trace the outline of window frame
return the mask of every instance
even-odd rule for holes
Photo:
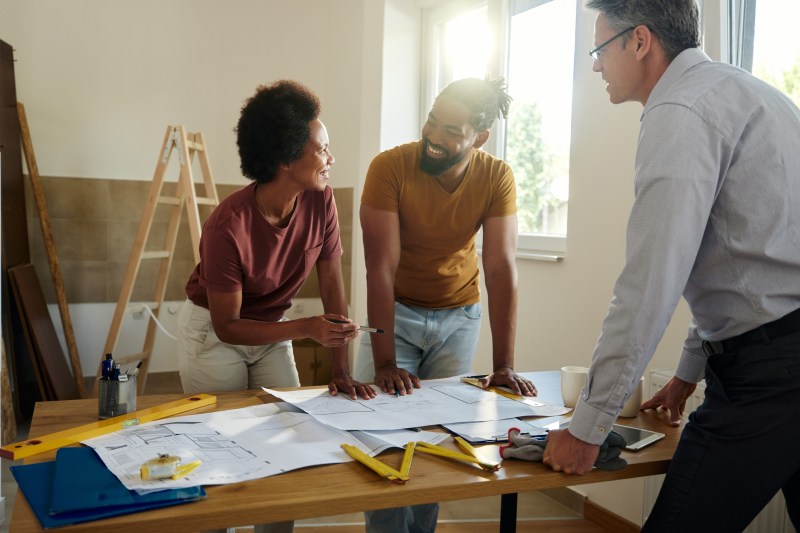
[[[425,122],[429,110],[439,90],[437,86],[439,79],[438,65],[440,33],[441,25],[460,15],[483,7],[487,7],[487,20],[493,34],[498,51],[490,56],[486,75],[507,77],[509,50],[509,31],[512,14],[521,12],[538,7],[553,0],[444,0],[440,2],[420,2],[422,8],[422,54],[423,72],[420,99],[420,125]],[[541,234],[526,234],[519,234],[516,254],[517,258],[550,261],[557,261],[565,257],[567,235]],[[501,153],[505,143],[505,120],[501,118],[492,126],[489,139],[482,149],[494,155]],[[482,231],[477,238],[477,247],[480,254],[482,244]]]

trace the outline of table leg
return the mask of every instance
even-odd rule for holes
[[[500,529],[500,533],[515,533],[516,529],[518,495],[518,493],[509,493],[501,495]]]

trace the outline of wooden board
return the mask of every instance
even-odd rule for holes
[[[24,182],[22,175],[22,160],[20,140],[20,130],[16,106],[17,102],[15,85],[14,62],[14,52],[12,46],[0,40],[0,153],[2,153],[0,175],[2,186],[0,194],[3,198],[2,219],[2,232],[3,268],[30,261]]]
[[[24,183],[22,173],[22,164],[19,123],[17,116],[14,60],[14,49],[10,44],[0,40],[0,156],[0,195],[2,202],[0,221],[2,252],[2,270],[0,294],[2,313],[2,327],[9,366],[10,377],[13,387],[14,404],[22,419],[31,415],[37,398],[34,393],[35,383],[23,334],[20,328],[20,312],[14,302],[7,273],[9,267],[30,261]]]
[[[9,369],[6,356],[4,340],[0,342],[0,350],[2,350],[2,358],[0,372],[0,385],[2,401],[2,413],[1,417],[2,433],[2,437],[0,444],[5,444],[13,441],[16,437],[17,431],[16,420],[9,376]]]
[[[24,105],[18,101],[18,112],[22,145],[26,160],[31,185],[38,214],[52,279],[54,286],[66,345],[78,392],[81,397],[86,397],[80,360],[66,297],[66,291],[61,274],[58,258],[45,198],[36,160]]]
[[[68,365],[45,301],[39,280],[32,264],[26,263],[9,268],[9,276],[22,311],[23,321],[31,339],[45,385],[52,388],[53,399],[58,400],[78,399],[81,397],[75,383],[72,371]]]
[[[50,385],[44,378],[42,368],[42,362],[35,349],[33,339],[22,309],[21,297],[15,283],[11,279],[9,271],[9,285],[13,294],[16,313],[15,316],[18,322],[18,340],[24,339],[24,348],[17,353],[20,358],[17,363],[24,362],[26,371],[25,374],[29,379],[32,375],[32,379],[24,386],[29,387],[34,384],[36,385],[36,401],[46,401],[54,399],[54,394]]]

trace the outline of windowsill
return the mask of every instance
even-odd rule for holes
[[[561,262],[565,257],[564,253],[531,251],[521,250],[517,250],[516,255],[518,259],[550,262]]]
[[[560,262],[565,258],[565,254],[560,252],[552,252],[528,250],[524,250],[518,249],[515,255],[516,259],[550,262]],[[476,252],[480,257],[482,254],[482,248],[478,247]]]

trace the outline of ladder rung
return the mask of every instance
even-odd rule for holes
[[[201,144],[194,141],[188,140],[187,139],[186,144],[187,148],[197,151],[204,151],[204,146]]]
[[[197,200],[197,204],[208,205],[217,205],[217,203],[214,199],[206,197],[197,197],[196,200]]]
[[[180,203],[180,198],[176,197],[163,196],[159,196],[158,198],[158,202],[164,204],[179,205]]]
[[[149,308],[149,309],[154,311],[160,307],[158,302],[151,301],[149,302],[138,302],[145,306]],[[138,312],[145,312],[144,307],[138,308],[136,304],[132,304],[128,309],[129,311]]]
[[[168,258],[172,255],[170,251],[146,251],[141,253],[141,259],[161,259]]]

